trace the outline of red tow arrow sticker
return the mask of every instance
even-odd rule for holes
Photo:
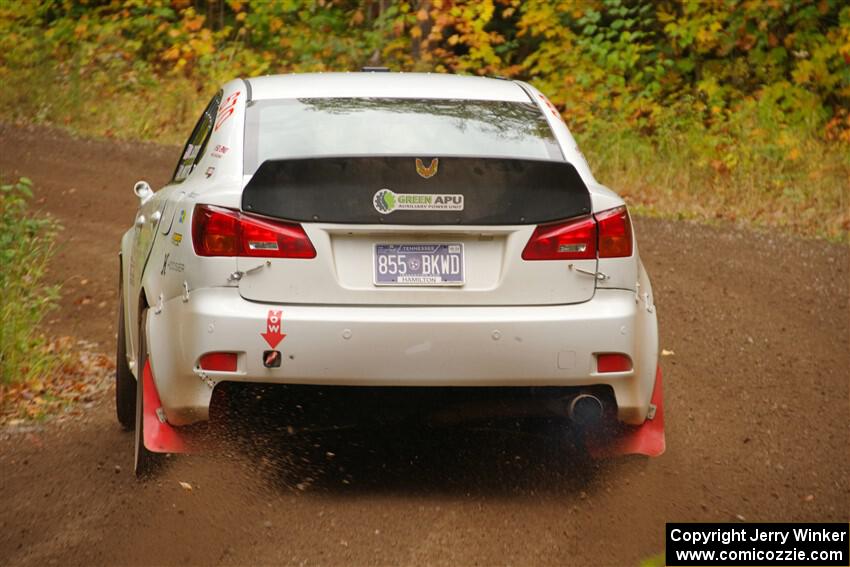
[[[280,332],[282,323],[282,311],[269,310],[267,318],[267,329],[265,333],[261,333],[261,335],[269,345],[272,350],[284,339],[286,335]]]

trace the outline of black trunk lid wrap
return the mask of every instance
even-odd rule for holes
[[[590,195],[574,166],[570,163],[558,161],[469,157],[397,156],[353,156],[270,160],[262,163],[243,191],[242,206],[244,211],[293,221],[366,224],[439,225],[498,225],[539,224],[589,214],[591,210]]]

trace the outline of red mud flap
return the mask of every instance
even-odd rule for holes
[[[149,359],[145,365],[143,372],[143,402],[142,406],[143,420],[144,446],[150,451],[158,453],[183,453],[190,452],[191,443],[187,436],[180,433],[175,427],[163,422],[158,418],[156,410],[161,407],[161,402],[154,382]]]
[[[666,446],[664,424],[662,381],[662,375],[660,367],[658,367],[651,403],[657,408],[653,419],[647,419],[642,425],[626,427],[614,437],[606,439],[604,443],[597,444],[589,443],[588,450],[593,458],[604,458],[635,454],[656,457],[664,453]]]

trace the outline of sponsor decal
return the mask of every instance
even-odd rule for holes
[[[185,209],[181,210],[178,220],[178,223],[181,224],[184,222],[186,214]]]
[[[222,103],[218,111],[214,128],[214,131],[218,131],[220,128],[230,117],[234,113],[236,104],[240,95],[240,91],[236,91],[236,92],[227,97]]]
[[[211,166],[207,168],[205,172],[205,176],[206,178],[210,178],[214,173],[215,171],[215,167]]]
[[[539,94],[540,98],[554,116],[563,122],[563,118],[557,109],[545,95]]]
[[[214,158],[221,158],[229,151],[229,147],[222,145],[216,145],[212,151],[210,155]]]
[[[167,263],[168,270],[175,272],[182,273],[186,267],[183,263],[174,261],[172,260]]]
[[[172,237],[172,243],[175,245],[179,245],[182,241],[182,234],[178,233],[174,233]]]
[[[268,344],[271,349],[275,349],[278,344],[287,336],[281,332],[282,320],[282,311],[278,310],[269,310],[267,317],[266,332],[260,334]]]
[[[419,157],[415,159],[416,172],[422,177],[426,179],[433,177],[438,171],[439,159],[437,158],[432,159],[429,165],[426,167],[423,162]]]
[[[380,214],[388,214],[396,210],[459,211],[464,210],[464,196],[460,194],[398,194],[386,188],[377,191],[373,198],[373,205]]]

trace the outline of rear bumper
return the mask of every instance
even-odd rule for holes
[[[169,422],[177,426],[207,419],[213,386],[220,381],[363,386],[576,386],[603,384],[612,385],[618,405],[618,417],[623,423],[640,424],[645,420],[652,393],[657,362],[658,338],[654,309],[630,291],[599,289],[591,301],[576,305],[513,307],[415,307],[272,305],[243,300],[235,288],[203,288],[192,292],[187,302],[179,297],[166,301],[158,314],[151,310],[148,332],[151,364],[162,405]],[[284,357],[280,368],[264,368],[261,354],[270,348],[263,337],[270,308],[282,311],[284,340],[276,347]],[[238,352],[237,372],[203,372],[197,364],[201,354],[217,351]],[[634,369],[628,372],[603,374],[596,373],[595,352],[622,352],[632,357]]]

